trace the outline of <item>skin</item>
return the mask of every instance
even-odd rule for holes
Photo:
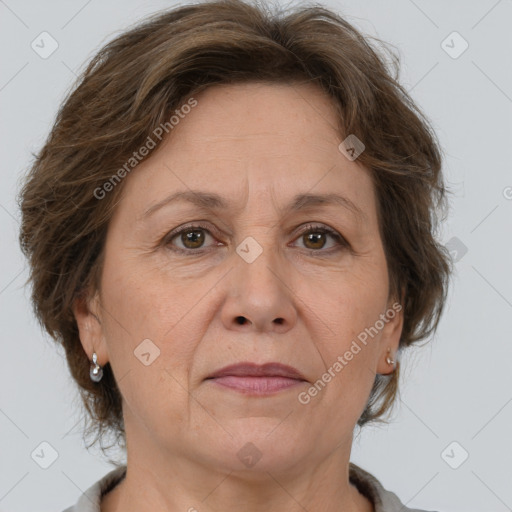
[[[110,362],[122,394],[127,443],[128,476],[102,499],[101,512],[198,511],[249,511],[373,511],[373,506],[349,481],[348,467],[354,428],[366,404],[376,375],[393,372],[385,357],[396,354],[403,322],[402,313],[396,314],[308,404],[299,403],[298,393],[308,389],[347,351],[358,334],[374,324],[396,300],[389,296],[389,278],[378,223],[375,191],[368,169],[342,155],[331,100],[316,85],[248,84],[214,86],[195,96],[199,104],[173,129],[163,145],[124,179],[122,198],[109,225],[101,290],[87,301],[75,300],[74,310],[82,344],[90,359],[95,350],[100,366]],[[239,361],[280,362],[297,368],[309,381],[269,396],[249,396],[204,380],[215,370]],[[208,211],[186,202],[170,203],[144,220],[139,220],[146,209],[174,192],[192,189],[218,193],[233,203],[227,209]],[[343,205],[316,205],[303,210],[285,212],[284,207],[296,193],[334,193],[350,199],[365,215],[359,218]],[[203,245],[166,237],[174,228],[201,221],[207,225]],[[160,355],[146,367],[133,353],[145,338],[159,348]],[[235,249],[249,236],[256,240],[263,252],[250,264]],[[312,240],[307,237],[307,224],[332,228],[346,240],[343,246],[328,234]],[[236,454],[249,442],[262,457],[250,468]],[[172,248],[190,251],[183,255]]]

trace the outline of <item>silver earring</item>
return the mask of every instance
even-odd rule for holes
[[[392,359],[391,358],[390,356],[391,350],[392,349],[388,348],[388,355],[386,359],[386,362],[390,365],[394,365],[396,361]]]
[[[103,373],[102,367],[97,363],[97,355],[94,351],[92,357],[92,361],[90,369],[90,376],[91,380],[95,382],[98,382],[102,379]]]

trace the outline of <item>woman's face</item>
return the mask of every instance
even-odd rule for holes
[[[122,198],[110,223],[106,243],[101,296],[75,307],[82,343],[89,356],[96,351],[100,365],[110,362],[121,391],[129,455],[155,463],[181,458],[215,468],[283,471],[326,458],[336,449],[350,453],[352,431],[367,402],[376,373],[388,373],[394,369],[385,362],[388,346],[396,353],[403,319],[388,292],[388,277],[384,250],[379,234],[375,193],[369,172],[340,152],[334,108],[322,91],[311,85],[244,84],[212,87],[194,97],[198,104],[179,120],[162,147],[124,178]],[[238,363],[278,363],[294,367],[304,380],[273,377],[211,376],[223,368]],[[181,199],[160,203],[175,193],[183,193]],[[183,234],[169,234],[183,228]]]

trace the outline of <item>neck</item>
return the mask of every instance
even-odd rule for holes
[[[353,435],[349,435],[333,449],[321,439],[307,450],[288,450],[283,446],[277,446],[264,437],[256,442],[261,450],[259,460],[246,469],[235,454],[240,451],[236,446],[245,446],[247,439],[228,439],[223,446],[221,438],[215,446],[194,443],[195,451],[191,454],[190,443],[177,442],[172,435],[163,447],[162,436],[147,436],[147,430],[134,421],[126,421],[127,470],[125,478],[113,489],[105,495],[101,503],[101,512],[175,512],[179,511],[196,512],[234,512],[242,509],[246,512],[270,512],[274,511],[301,512],[305,510],[329,512],[375,512],[372,503],[359,492],[349,481],[349,461]],[[290,447],[299,446],[300,440],[288,440]]]
[[[104,496],[101,502],[101,512],[147,512],[157,510],[164,512],[185,511],[190,512],[239,511],[242,505],[245,512],[256,512],[286,510],[290,512],[304,512],[304,510],[321,510],[327,512],[374,512],[374,507],[370,500],[361,494],[353,484],[349,482],[348,463],[342,463],[333,456],[327,465],[307,466],[302,468],[300,475],[288,473],[275,473],[268,471],[263,474],[254,473],[249,476],[237,471],[226,472],[215,468],[199,466],[188,461],[174,460],[172,466],[168,464],[165,469],[160,470],[152,463],[145,465],[143,461],[129,462],[126,476],[117,486]]]

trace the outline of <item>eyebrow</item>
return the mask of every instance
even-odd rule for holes
[[[193,204],[203,209],[212,211],[226,209],[230,208],[230,201],[215,193],[211,193],[198,190],[186,190],[188,191],[175,192],[162,200],[151,206],[143,213],[139,219],[141,221],[145,220],[158,210],[173,203],[181,201]],[[358,220],[367,219],[366,214],[354,203],[348,198],[338,194],[333,193],[321,194],[304,193],[295,195],[288,205],[284,207],[284,212],[292,212],[317,206],[340,205],[349,210]]]

